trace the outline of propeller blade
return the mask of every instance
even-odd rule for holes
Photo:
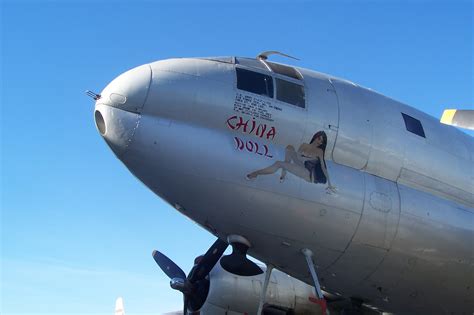
[[[462,128],[474,130],[474,110],[465,110],[449,109],[445,109],[440,120],[441,123],[451,125]]]
[[[191,271],[187,279],[192,283],[194,283],[205,278],[209,273],[218,261],[228,246],[228,243],[218,238],[214,243]]]
[[[156,250],[154,250],[152,254],[155,261],[166,275],[171,279],[177,278],[182,279],[186,279],[186,276],[183,270],[178,266],[170,259],[166,256],[160,252]]]

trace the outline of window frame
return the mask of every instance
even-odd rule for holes
[[[286,104],[295,108],[297,108],[303,110],[307,110],[308,106],[307,105],[307,100],[306,85],[304,84],[304,80],[295,79],[287,76],[275,73],[272,72],[272,76],[274,80],[274,92],[275,98],[274,96],[275,101],[280,102],[278,103]],[[302,107],[277,99],[277,87],[276,80],[277,78],[284,81],[290,82],[297,85],[301,86],[303,89],[305,105],[306,106]]]
[[[425,133],[423,125],[420,119],[418,119],[410,115],[403,112],[401,112],[402,118],[405,126],[405,130],[419,137],[426,139],[426,133]],[[409,130],[409,127],[407,123],[407,120],[413,122],[417,122],[421,128],[421,134],[418,133],[419,130],[413,130],[410,128]]]
[[[237,63],[236,62],[235,69],[235,79],[234,86],[237,91],[241,91],[246,93],[250,93],[264,97],[269,98],[277,102],[286,106],[291,106],[291,108],[295,108],[300,110],[307,111],[308,109],[307,91],[305,82],[304,78],[300,80],[263,69],[243,66]],[[273,95],[274,96],[270,97],[266,95],[256,94],[252,92],[244,90],[238,88],[238,84],[237,71],[238,68],[249,71],[258,73],[264,75],[270,76],[272,78],[273,90]],[[276,80],[277,78],[284,81],[287,81],[300,86],[303,88],[305,102],[305,106],[302,107],[289,103],[277,99],[277,91]]]
[[[261,69],[255,68],[251,68],[239,66],[235,66],[235,86],[236,90],[242,91],[248,93],[252,93],[252,94],[272,99],[276,99],[276,93],[275,82],[274,77],[273,77],[271,72],[267,71],[262,71]],[[264,95],[241,89],[238,88],[238,78],[237,69],[241,69],[246,71],[253,72],[270,77],[273,87],[272,92],[272,96]]]

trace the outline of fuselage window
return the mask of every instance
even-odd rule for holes
[[[423,127],[420,121],[419,120],[408,115],[403,113],[401,113],[403,117],[405,124],[407,130],[421,137],[426,138],[425,135]]]
[[[277,78],[276,79],[277,99],[283,102],[285,102],[305,109],[305,98],[304,87],[295,83]]]
[[[273,98],[273,81],[271,76],[248,70],[240,68],[236,68],[237,78],[237,88],[241,90],[247,91],[253,93],[266,96]]]

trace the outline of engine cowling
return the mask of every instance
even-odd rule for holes
[[[216,264],[209,275],[210,286],[208,294],[204,304],[200,310],[200,314],[256,314],[259,304],[260,296],[265,276],[264,274],[253,276],[239,276],[228,272],[222,268],[220,264]],[[320,308],[314,301],[314,289],[310,286],[280,271],[274,269],[272,272],[266,295],[264,311],[265,314],[321,314]],[[265,270],[264,266],[260,267]]]

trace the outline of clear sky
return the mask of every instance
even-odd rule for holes
[[[86,88],[98,92],[117,75],[140,64],[171,57],[233,55],[252,57],[265,50],[278,50],[299,57],[302,61],[290,63],[346,78],[439,117],[445,107],[473,108],[473,2],[457,0],[437,1],[248,1],[242,2],[204,1],[1,1],[1,3],[1,285],[0,314],[30,313],[95,313],[112,314],[116,296],[123,296],[128,313],[159,313],[181,309],[181,295],[169,288],[167,278],[154,263],[151,253],[154,248],[164,251],[187,272],[191,268],[194,257],[204,252],[214,240],[212,236],[163,202],[129,173],[100,137],[93,122],[93,101],[84,95]]]

